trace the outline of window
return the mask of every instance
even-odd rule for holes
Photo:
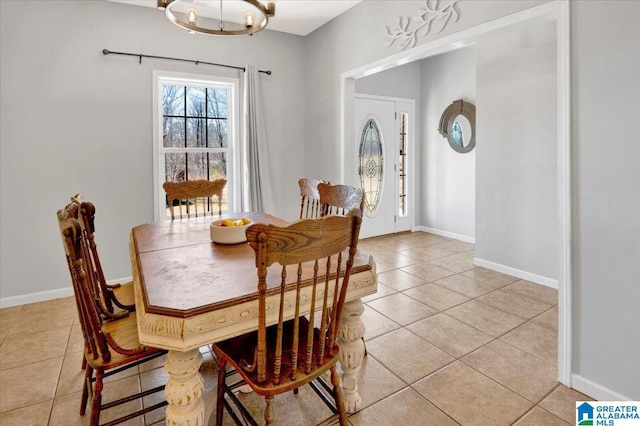
[[[383,167],[384,162],[383,151],[383,142],[381,136],[380,128],[376,120],[372,118],[365,123],[362,130],[359,147],[358,166],[358,173],[360,181],[360,186],[363,190],[364,201],[365,209],[372,214],[377,211],[381,198],[383,183],[384,172]]]
[[[154,72],[154,103],[156,107],[154,117],[154,174],[156,201],[156,220],[170,216],[162,184],[166,181],[178,182],[188,180],[213,180],[226,177],[227,183],[223,197],[223,211],[234,210],[235,190],[237,181],[235,173],[237,138],[237,102],[238,80],[234,79]]]
[[[399,146],[398,168],[397,166],[399,189],[398,193],[399,195],[399,208],[398,215],[405,218],[408,214],[407,203],[407,152],[408,145],[407,141],[408,113],[399,113],[400,123]]]

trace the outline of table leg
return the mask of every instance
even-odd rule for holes
[[[166,426],[200,426],[204,424],[205,416],[205,405],[202,396],[204,389],[203,377],[198,370],[204,359],[198,349],[194,349],[184,352],[169,350],[164,367],[170,377],[165,388],[165,397],[169,404],[166,410]]]
[[[338,341],[340,348],[340,353],[339,358],[343,373],[342,382],[343,396],[347,413],[354,413],[360,410],[362,405],[362,401],[357,388],[356,381],[356,376],[364,358],[365,348],[363,339],[365,328],[361,320],[361,316],[364,310],[364,306],[361,299],[355,299],[344,304],[341,320]]]

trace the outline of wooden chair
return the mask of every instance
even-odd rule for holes
[[[118,318],[118,314],[114,313],[114,305],[121,309],[129,312],[135,310],[135,302],[132,282],[128,282],[123,284],[107,284],[100,260],[95,239],[95,207],[93,203],[84,200],[82,194],[77,194],[71,198],[71,204],[64,208],[64,215],[67,217],[72,217],[79,220],[82,228],[83,234],[87,244],[90,248],[90,252],[89,265],[96,277],[95,281],[98,286],[96,293],[101,302],[99,306],[101,314],[108,318]]]
[[[105,322],[100,315],[93,294],[95,276],[90,269],[90,249],[84,236],[81,224],[77,219],[65,216],[63,211],[59,211],[58,216],[61,235],[74,291],[84,342],[84,356],[86,360],[85,377],[81,399],[80,416],[84,415],[89,397],[91,397],[91,411],[90,426],[99,425],[101,411],[163,390],[164,385],[107,403],[102,405],[102,393],[105,378],[163,355],[166,351],[142,346],[138,339],[136,313],[132,312],[121,318]],[[164,401],[134,412],[109,422],[105,425],[118,424],[168,404]]]
[[[283,227],[260,224],[251,225],[246,232],[248,241],[255,252],[257,269],[259,301],[257,331],[224,341],[212,345],[218,364],[218,382],[216,424],[222,425],[224,407],[238,423],[238,417],[225,397],[226,394],[244,417],[255,421],[233,393],[234,389],[247,383],[257,394],[265,397],[266,405],[264,416],[267,425],[273,424],[273,400],[276,395],[293,390],[296,394],[298,388],[308,383],[320,394],[327,391],[334,397],[335,407],[325,394],[323,400],[338,414],[341,425],[346,425],[347,421],[339,378],[336,371],[339,349],[336,342],[361,222],[360,211],[355,211],[348,216],[333,216],[316,219],[304,219]],[[243,378],[239,383],[227,384],[227,363]],[[296,289],[296,298],[285,300],[285,290]],[[321,378],[328,370],[330,374],[332,389]],[[303,303],[305,310],[311,312],[306,316],[301,314]],[[315,382],[319,378],[321,388]]]
[[[221,178],[213,181],[203,180],[176,182],[166,182],[162,185],[167,195],[172,220],[175,220],[174,207],[174,201],[176,200],[180,203],[185,203],[186,208],[186,217],[191,217],[191,202],[197,218],[198,214],[198,205],[200,202],[203,207],[202,215],[204,216],[213,214],[209,199],[216,196],[218,205],[218,216],[222,215],[222,201],[223,191],[227,183],[227,179]],[[181,219],[185,216],[182,211],[182,207],[180,207],[180,214],[179,218]]]
[[[357,208],[362,212],[364,205],[364,199],[362,189],[357,188],[345,185],[332,185],[325,183],[318,183],[319,200],[321,205],[321,216],[332,215],[346,215],[350,211]]]
[[[320,180],[301,178],[298,183],[300,190],[301,203],[300,208],[300,219],[305,218],[316,218],[320,216],[320,209],[319,194],[317,188],[318,184],[325,181]]]
[[[319,183],[318,188],[319,198],[321,206],[321,216],[334,215],[345,215],[354,209],[359,209],[361,213],[364,212],[364,193],[361,189],[345,185],[331,185],[327,183]],[[365,345],[365,356],[369,356],[366,347],[366,343],[363,336],[362,340]]]

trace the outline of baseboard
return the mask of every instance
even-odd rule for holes
[[[3,298],[0,298],[0,308],[11,307],[57,299],[72,296],[74,295],[72,287],[70,285],[69,287],[46,291],[22,295]],[[126,278],[112,280],[108,280],[107,284],[124,283],[132,280],[131,276]]]
[[[413,229],[416,230],[426,232],[445,237],[465,242],[475,244],[475,238],[463,235],[450,232],[428,227],[422,226],[418,226]]]
[[[571,387],[598,401],[631,401],[632,399],[609,389],[601,385],[574,373],[571,376]]]
[[[3,298],[0,298],[0,308],[10,307],[39,302],[72,296],[73,296],[73,291],[72,287],[58,289],[22,295]]]
[[[558,280],[542,276],[525,271],[492,262],[477,258],[474,258],[474,263],[475,265],[516,277],[525,280],[538,284],[557,289],[559,288]]]

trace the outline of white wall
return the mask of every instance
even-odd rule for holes
[[[447,140],[438,131],[441,114],[453,101],[462,99],[466,102],[476,104],[476,58],[474,46],[422,60],[422,111],[424,118],[422,132],[422,157],[419,163],[422,175],[419,185],[421,196],[421,210],[422,214],[418,223],[433,230],[464,237],[472,241],[475,237],[476,149],[466,153],[458,153],[451,148]]]
[[[640,208],[640,144],[637,137],[640,133],[640,67],[638,19],[640,15],[640,1],[582,1],[572,3],[572,41],[573,203],[573,260],[574,282],[573,293],[574,347],[574,384],[599,398],[613,398],[606,390],[611,390],[626,398],[640,401],[640,224],[638,219]]]
[[[476,46],[477,58],[477,126],[476,149],[477,153],[476,258],[545,278],[551,281],[557,280],[557,177],[556,39],[555,22],[547,22],[479,41]]]
[[[97,239],[108,280],[131,276],[127,238],[133,226],[153,220],[152,145],[152,71],[156,69],[205,74],[230,74],[225,68],[144,59],[140,66],[136,58],[101,54],[102,49],[186,58],[241,66],[248,63],[274,71],[272,76],[262,75],[267,130],[276,208],[275,214],[287,219],[295,219],[299,203],[297,179],[305,174],[302,162],[291,162],[290,158],[304,158],[304,115],[305,51],[304,38],[271,31],[263,31],[253,36],[224,39],[188,34],[169,22],[161,11],[154,9],[101,1],[0,1],[1,96],[0,153],[1,169],[1,241],[0,292],[3,305],[71,294],[70,278],[66,269],[55,213],[67,203],[72,193],[81,192],[97,206]]]
[[[355,89],[356,93],[360,93],[373,95],[395,97],[415,100],[418,108],[421,94],[420,90],[421,84],[421,67],[419,62],[412,62],[405,65],[393,68],[389,70],[358,79],[355,81]],[[415,114],[419,115],[417,109]]]

